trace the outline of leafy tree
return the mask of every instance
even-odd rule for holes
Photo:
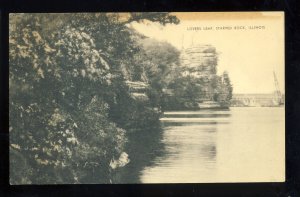
[[[124,148],[127,138],[125,129],[129,128],[126,121],[119,121],[111,114],[124,114],[128,111],[127,117],[134,117],[133,121],[127,118],[132,127],[137,121],[141,124],[149,119],[140,120],[146,117],[159,116],[145,106],[131,97],[125,82],[136,75],[137,66],[134,57],[140,49],[132,37],[132,31],[125,25],[131,22],[143,20],[159,21],[163,24],[172,21],[168,14],[158,14],[158,19],[154,14],[146,15],[132,14],[126,23],[122,22],[118,14],[21,14],[11,15],[9,40],[10,46],[9,56],[10,62],[9,78],[10,92],[10,152],[11,172],[10,181],[14,184],[43,183],[110,183],[112,171],[118,166],[124,166]],[[127,76],[127,71],[132,74]]]
[[[130,13],[130,18],[129,16],[128,20],[124,21],[123,24],[125,24],[136,21],[136,22],[145,21],[143,20],[148,20],[153,22],[157,22],[163,25],[170,23],[173,24],[179,24],[180,21],[179,20],[176,16],[169,15],[168,13],[164,12],[159,13],[153,12],[145,12],[143,13]]]
[[[224,84],[226,89],[227,94],[228,92],[226,99],[228,101],[230,101],[232,99],[232,95],[233,89],[230,78],[229,77],[228,72],[224,71],[226,72],[224,72],[222,77],[223,77]]]
[[[110,85],[112,76],[109,72],[109,66],[95,46],[93,40],[87,32],[66,26],[61,32],[45,37],[39,33],[39,17],[31,16],[27,21],[23,21],[11,35],[10,40],[10,93],[10,109],[11,147],[12,153],[19,151],[19,153],[33,169],[27,176],[31,183],[65,183],[88,182],[108,182],[109,161],[120,154],[122,145],[127,140],[124,136],[125,131],[117,127],[109,121],[107,113],[108,105],[103,100],[100,90]],[[12,183],[18,183],[17,172],[11,178]],[[12,154],[11,161],[15,160],[13,156],[19,154]]]
[[[160,42],[154,39],[146,38],[140,38],[139,41],[141,49],[139,53],[135,57],[136,61],[139,65],[139,80],[148,82],[150,86],[147,92],[151,102],[151,106],[157,107],[161,107],[162,103],[163,95],[163,89],[167,88],[170,82],[174,80],[180,74],[179,63],[179,57],[180,53],[175,47],[170,44],[166,42]]]

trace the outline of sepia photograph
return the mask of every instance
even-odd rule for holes
[[[107,12],[93,13],[9,13],[9,181],[11,185],[78,184],[134,184],[169,183],[230,183],[285,182],[285,101],[284,12],[272,12],[147,12],[111,13]]]

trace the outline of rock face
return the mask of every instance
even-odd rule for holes
[[[141,81],[134,81],[136,82],[131,81],[127,81],[124,83],[126,83],[129,89],[130,95],[134,100],[136,100],[144,102],[149,100],[148,95],[147,97],[146,92],[149,87],[150,86],[146,83]]]
[[[212,100],[213,98],[214,92],[216,88],[212,82],[212,81],[217,79],[216,71],[217,72],[218,55],[216,51],[216,48],[211,45],[193,45],[187,48],[182,51],[180,61],[181,59],[181,64],[183,68],[183,76],[188,76],[192,77],[196,79],[202,79],[202,90],[203,92],[199,98],[200,101],[205,100]]]
[[[165,89],[163,89],[164,97],[164,103],[163,110],[187,110],[215,108],[228,108],[232,93],[232,86],[227,72],[225,72],[219,76],[217,74],[218,54],[215,47],[211,45],[193,45],[181,51],[180,58],[180,75],[176,78],[174,78],[172,83]]]
[[[216,70],[218,58],[216,50],[212,45],[194,45],[192,46],[187,48],[182,51],[180,61],[181,59],[181,65],[183,66],[184,70],[184,75],[190,75],[195,77],[200,78],[204,77],[209,79],[216,74]]]

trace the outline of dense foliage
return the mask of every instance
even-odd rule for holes
[[[10,182],[14,184],[45,183],[105,183],[112,182],[111,175],[114,169],[124,166],[129,161],[124,150],[124,145],[126,141],[126,129],[145,126],[149,118],[153,121],[158,119],[159,114],[149,101],[145,102],[134,99],[128,90],[127,80],[135,80],[139,63],[134,57],[140,50],[139,44],[135,42],[132,36],[132,31],[125,25],[133,21],[151,20],[162,23],[178,23],[177,19],[165,13],[153,14],[139,14],[133,13],[124,20],[117,14],[18,14],[10,16],[10,49],[9,58],[10,68],[9,72],[10,88]]]
[[[190,109],[192,110],[199,109],[198,104],[204,100],[213,101],[220,104],[220,108],[226,108],[230,105],[230,101],[232,97],[232,86],[229,77],[226,71],[220,76],[215,75],[209,80],[205,80],[205,78],[190,76],[180,76],[171,82],[168,87],[169,93],[164,93],[162,106],[166,110],[185,110]]]

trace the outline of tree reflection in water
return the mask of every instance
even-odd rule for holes
[[[156,127],[150,128],[146,128],[142,130],[131,133],[128,134],[128,141],[127,145],[126,150],[129,156],[130,162],[126,166],[122,168],[117,171],[114,177],[114,183],[141,183],[140,176],[143,169],[147,166],[151,166],[155,160],[155,158],[162,155],[164,151],[164,144],[162,143],[162,139],[163,131],[161,125],[157,125]]]
[[[149,129],[149,128],[139,132],[133,133],[129,136],[129,141],[127,144],[127,150],[131,161],[128,165],[118,171],[115,177],[117,183],[150,183],[197,182],[213,180],[216,175],[216,166],[218,149],[217,142],[219,127],[226,128],[229,122],[230,115],[229,111],[197,111],[193,112],[174,112],[165,114],[161,121],[160,127]]]

